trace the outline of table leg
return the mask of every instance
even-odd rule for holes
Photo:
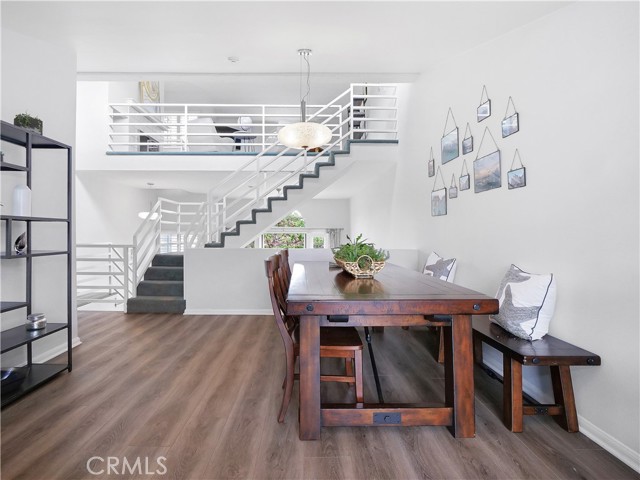
[[[473,363],[473,348],[471,315],[453,315],[451,327],[444,328],[446,334],[445,341],[445,401],[447,406],[453,407],[454,411],[453,418],[453,424],[450,428],[451,433],[457,438],[470,438],[475,437],[475,417]]]
[[[299,387],[300,391],[299,402],[299,440],[315,440],[320,439],[321,415],[320,390],[320,316],[300,316],[300,348]]]

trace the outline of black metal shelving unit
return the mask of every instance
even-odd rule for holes
[[[2,407],[18,399],[62,372],[72,370],[72,334],[71,327],[72,307],[71,296],[72,276],[71,254],[72,244],[72,227],[71,223],[72,213],[71,193],[72,183],[72,150],[70,146],[36,133],[2,121],[0,128],[1,141],[24,147],[26,160],[24,166],[0,160],[0,172],[24,172],[26,176],[26,185],[31,188],[31,177],[33,166],[32,151],[39,149],[61,149],[67,152],[66,164],[67,174],[67,207],[66,218],[53,218],[49,217],[2,215],[0,219],[5,225],[5,240],[4,251],[0,252],[0,258],[7,261],[24,261],[26,272],[25,299],[1,300],[0,305],[0,313],[21,309],[25,309],[25,317],[32,312],[32,286],[34,258],[55,255],[67,255],[67,280],[66,284],[67,312],[66,319],[50,319],[45,329],[34,331],[27,331],[24,325],[1,331],[1,354],[20,348],[26,348],[27,363],[22,369],[26,376],[17,389],[2,395],[1,402]],[[67,364],[33,363],[32,346],[33,342],[57,332],[67,331]],[[31,250],[32,226],[33,222],[60,223],[66,224],[67,242],[66,250]],[[14,222],[26,223],[27,243],[25,254],[14,253],[12,240]]]

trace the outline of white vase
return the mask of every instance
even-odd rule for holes
[[[13,195],[13,216],[31,216],[31,190],[25,185],[19,185],[14,188]]]

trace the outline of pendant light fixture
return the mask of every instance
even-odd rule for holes
[[[298,53],[306,64],[306,92],[301,101],[301,122],[284,126],[278,133],[278,140],[284,145],[291,148],[310,149],[318,147],[330,143],[332,135],[331,130],[325,125],[306,121],[306,102],[310,92],[310,70],[309,57],[313,52],[309,49],[299,49]],[[299,78],[302,83],[302,70]]]

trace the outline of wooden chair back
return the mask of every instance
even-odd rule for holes
[[[293,348],[293,340],[292,335],[296,326],[294,321],[286,315],[286,294],[283,290],[282,282],[283,282],[280,266],[280,256],[276,254],[265,260],[265,272],[268,279],[268,283],[271,303],[275,319],[286,349]]]
[[[291,278],[291,271],[289,261],[289,249],[283,249],[279,251],[280,257],[281,267],[285,276],[287,287],[287,291]]]

